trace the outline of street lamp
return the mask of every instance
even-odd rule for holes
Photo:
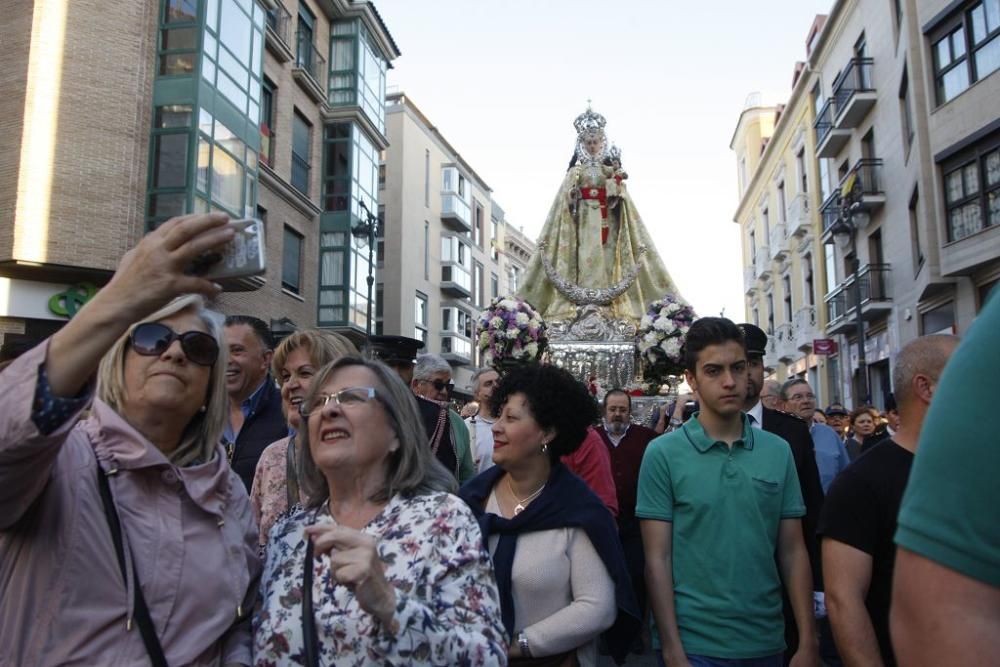
[[[367,310],[366,333],[369,338],[372,334],[372,306],[374,275],[374,264],[373,257],[374,249],[379,232],[379,220],[368,208],[364,202],[359,200],[359,204],[365,214],[364,220],[360,219],[351,229],[352,235],[368,244],[368,274],[366,279],[367,285]]]
[[[868,371],[865,353],[865,338],[864,323],[861,310],[860,259],[857,252],[856,239],[857,231],[866,227],[871,219],[852,189],[843,199],[837,221],[831,226],[830,231],[835,243],[843,252],[849,249],[851,254],[851,269],[853,281],[852,291],[855,304],[855,314],[857,321],[858,360],[861,389],[862,404],[867,404],[871,402]]]

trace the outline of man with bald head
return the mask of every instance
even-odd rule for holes
[[[838,650],[846,665],[896,665],[889,634],[889,612],[895,553],[894,538],[900,506],[909,475],[923,422],[943,369],[959,341],[955,336],[933,335],[919,338],[906,345],[896,359],[893,376],[896,401],[901,420],[899,430],[891,437],[877,444],[851,464],[833,481],[826,499],[820,521],[823,572],[825,576],[826,603]]]

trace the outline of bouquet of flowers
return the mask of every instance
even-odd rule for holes
[[[667,380],[667,376],[679,376],[684,371],[683,354],[684,337],[697,316],[692,309],[669,294],[662,298],[651,303],[641,321],[637,334],[637,345],[644,367],[644,376],[647,382],[654,383],[657,387]]]
[[[502,366],[506,362],[516,362],[537,361],[545,350],[548,343],[545,324],[537,311],[525,301],[514,297],[497,297],[492,300],[488,308],[480,314],[477,324],[478,344],[484,366]]]

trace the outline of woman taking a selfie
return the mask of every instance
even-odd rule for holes
[[[249,612],[254,603],[259,569],[256,531],[244,486],[231,470],[219,442],[228,411],[224,374],[226,364],[220,324],[193,294],[216,295],[219,287],[185,272],[195,258],[233,238],[226,216],[214,214],[173,218],[143,238],[123,259],[111,281],[60,331],[2,371],[0,403],[0,665],[85,664],[221,665],[251,664]]]

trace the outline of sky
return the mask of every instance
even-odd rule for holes
[[[628,189],[681,295],[702,315],[724,314],[738,322],[745,320],[741,251],[737,225],[732,221],[738,204],[736,159],[728,146],[749,94],[758,93],[763,104],[781,103],[789,97],[795,61],[805,60],[806,35],[816,15],[829,12],[834,0],[722,0],[694,3],[671,0],[623,0],[617,3],[588,0],[373,0],[402,53],[387,76],[390,91],[404,91],[489,186],[510,223],[536,239],[576,145],[573,121],[592,102],[593,109],[606,117],[608,138],[621,148]]]

